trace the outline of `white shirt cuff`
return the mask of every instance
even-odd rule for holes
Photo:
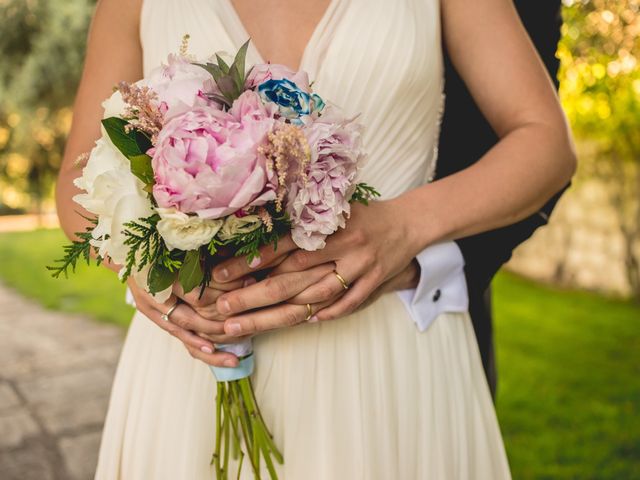
[[[132,293],[129,287],[127,287],[126,290],[125,297],[125,301],[126,303],[134,308],[136,308],[136,303]]]
[[[397,292],[420,331],[425,331],[442,312],[467,312],[469,303],[466,279],[464,273],[464,259],[458,245],[452,241],[429,246],[416,257],[421,269],[419,284],[415,289],[402,290]]]

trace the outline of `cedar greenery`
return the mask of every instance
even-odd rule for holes
[[[259,249],[264,245],[273,245],[274,249],[277,249],[278,241],[280,238],[291,230],[291,223],[286,213],[281,213],[276,216],[272,214],[273,227],[270,231],[266,225],[262,224],[255,230],[251,232],[238,235],[225,243],[233,249],[235,256],[245,256],[248,263],[260,256]]]
[[[171,271],[175,271],[175,265],[169,256],[165,245],[157,229],[157,224],[160,219],[160,215],[154,214],[154,215],[124,224],[126,228],[123,232],[126,238],[124,244],[129,247],[124,267],[125,269],[122,279],[124,281],[130,276],[134,268],[138,271],[150,264],[167,260],[166,268]]]
[[[355,190],[349,202],[356,202],[360,203],[364,205],[368,205],[370,201],[375,198],[380,197],[380,193],[373,187],[365,183],[357,183],[355,189]]]
[[[90,226],[87,227],[85,231],[76,233],[79,240],[73,240],[72,243],[63,246],[64,256],[60,259],[54,260],[54,263],[59,265],[46,266],[46,269],[52,272],[52,277],[59,278],[62,273],[68,279],[68,271],[70,268],[73,274],[76,270],[77,262],[83,260],[89,265],[91,260],[91,252],[97,253],[97,249],[90,243],[93,238],[92,235],[93,230],[97,224],[97,219],[81,216],[90,222]],[[96,260],[97,266],[102,262],[102,258],[97,255]]]

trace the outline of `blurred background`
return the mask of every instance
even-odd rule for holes
[[[562,199],[549,224],[518,250],[496,281],[495,300],[499,379],[497,409],[515,479],[640,479],[640,65],[640,0],[564,0],[562,38],[557,54],[561,61],[561,98],[577,140],[580,167],[571,189]],[[94,0],[0,0],[0,479],[76,479],[91,478],[114,365],[132,310],[123,303],[124,288],[110,272],[85,268],[68,280],[52,280],[44,266],[59,257],[64,238],[57,226],[52,197],[54,182],[72,117],[72,103],[82,64],[84,44]]]

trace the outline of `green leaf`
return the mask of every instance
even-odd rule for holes
[[[146,153],[153,146],[149,137],[143,132],[138,130],[134,130],[133,132],[135,136],[135,140],[141,153]]]
[[[229,70],[229,66],[216,52],[216,57],[218,64],[219,67],[224,74],[228,74]]]
[[[234,81],[231,77],[227,76],[221,76],[216,82],[217,86],[224,97],[228,99],[232,102],[238,97],[234,95],[236,88]]]
[[[205,64],[197,64],[196,62],[196,65],[201,67],[211,74],[213,78],[217,81],[218,79],[224,75],[220,68],[218,65],[209,63]]]
[[[192,250],[187,252],[181,268],[179,272],[178,279],[185,293],[188,293],[201,283],[204,276],[200,260],[200,254],[199,250]]]
[[[250,43],[251,39],[248,39],[241,47],[237,53],[234,60],[232,67],[233,69],[234,65],[241,79],[244,83],[245,75],[245,67],[247,50]]]
[[[235,97],[239,97],[243,91],[244,83],[244,78],[241,76],[235,63],[234,63],[231,68],[229,72],[229,77],[232,81],[233,85],[233,93]]]
[[[148,283],[149,289],[152,294],[158,293],[170,287],[175,281],[176,274],[168,269],[161,263],[155,263],[151,268],[148,275]]]
[[[109,137],[118,150],[128,158],[144,153],[140,148],[136,140],[136,136],[134,132],[126,133],[125,127],[128,123],[127,121],[117,117],[110,117],[101,121]]]
[[[152,170],[151,158],[149,155],[143,154],[130,157],[131,168],[131,172],[142,181],[147,185],[153,185],[155,182],[153,168]]]

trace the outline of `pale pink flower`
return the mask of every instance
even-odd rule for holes
[[[288,79],[297,85],[299,89],[307,93],[311,93],[310,83],[307,72],[301,71],[294,71],[283,65],[267,63],[268,64],[258,64],[254,66],[246,80],[246,87],[252,89],[258,87],[260,84],[272,79],[277,80]]]
[[[168,58],[167,63],[153,70],[141,83],[151,88],[156,94],[160,110],[164,115],[166,119],[179,115],[194,108],[208,106],[215,106],[216,104],[206,98],[205,93],[219,93],[213,78],[204,68],[191,63],[189,59],[179,55],[171,54]]]
[[[287,210],[292,222],[292,238],[299,247],[306,250],[316,250],[324,247],[326,237],[345,225],[346,219],[350,213],[349,200],[355,188],[357,173],[365,158],[361,143],[361,126],[352,119],[345,119],[335,107],[328,106],[323,115],[305,123],[304,132],[311,149],[311,159],[304,175],[299,177],[290,187]]]
[[[204,218],[213,219],[220,218],[250,206],[259,206],[276,198],[277,179],[275,173],[268,168],[266,160],[258,148],[265,143],[276,122],[277,105],[263,105],[255,91],[246,91],[239,97],[229,111],[225,112],[211,107],[197,108],[171,119],[159,134],[156,147],[150,150],[156,183],[153,189],[153,194],[159,206],[165,208],[174,207],[183,213],[195,213]]]

